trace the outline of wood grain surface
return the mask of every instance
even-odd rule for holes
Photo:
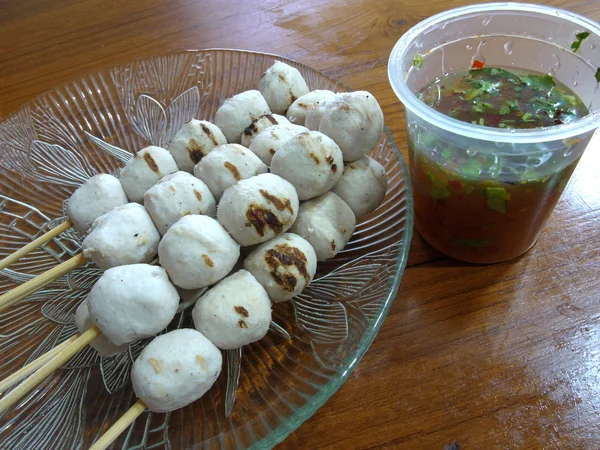
[[[280,449],[470,448],[483,449],[599,449],[600,441],[600,136],[595,136],[535,248],[517,260],[489,266],[476,266],[453,261],[435,252],[415,233],[409,261],[396,301],[372,347],[341,389],[311,418],[280,445]],[[406,155],[404,110],[390,88],[387,77],[387,59],[395,41],[415,23],[440,11],[474,2],[430,0],[229,1],[207,0],[3,0],[0,4],[0,104],[3,117],[50,88],[89,71],[133,59],[185,49],[238,48],[280,54],[319,69],[353,87],[371,91],[381,103],[387,124]],[[568,9],[600,21],[600,0],[549,0],[537,2]]]

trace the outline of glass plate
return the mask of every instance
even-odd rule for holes
[[[396,294],[406,262],[413,225],[412,196],[405,163],[387,128],[370,155],[387,168],[388,190],[382,206],[361,221],[348,247],[334,259],[321,264],[310,288],[292,301],[274,305],[273,322],[268,335],[257,343],[224,354],[225,365],[219,381],[201,400],[169,414],[144,413],[118,439],[113,448],[132,449],[147,448],[194,449],[272,448],[305,421],[339,388],[371,344]],[[151,144],[165,146],[182,125],[194,117],[212,120],[219,105],[231,95],[256,87],[260,77],[276,58],[299,68],[311,89],[349,90],[346,86],[309,67],[273,55],[231,50],[206,50],[185,52],[139,60],[97,71],[47,92],[3,120],[0,126],[0,258],[8,254],[65,220],[65,201],[80,184],[96,173],[117,173],[129,156],[120,148],[135,151]],[[129,379],[130,366],[147,341],[132,344],[127,353],[104,359],[87,348],[54,374],[7,414],[0,416],[0,449],[86,449],[136,401]],[[68,274],[0,315],[0,379],[75,334],[74,312],[100,274],[100,270],[89,264]],[[0,294],[80,252],[81,236],[70,230],[0,273]],[[170,328],[191,326],[189,310],[177,315]]]

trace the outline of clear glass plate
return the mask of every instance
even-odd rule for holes
[[[348,247],[333,260],[321,264],[311,286],[293,301],[274,305],[272,329],[262,341],[224,355],[225,366],[218,382],[201,400],[171,414],[144,413],[117,441],[113,448],[134,449],[143,448],[194,449],[271,448],[309,418],[340,386],[370,346],[395,296],[406,262],[413,225],[412,196],[405,163],[387,128],[370,155],[386,167],[389,183],[385,200],[379,209],[361,221]],[[309,67],[273,55],[231,50],[206,50],[185,52],[141,60],[91,73],[43,94],[8,117],[0,125],[0,257],[4,257],[66,219],[64,202],[80,184],[96,173],[117,173],[129,154],[118,149],[135,151],[149,144],[165,146],[183,124],[193,117],[211,120],[223,100],[244,90],[255,89],[261,75],[277,58],[300,69],[311,89],[349,90],[346,86]],[[78,449],[87,448],[136,401],[129,380],[130,365],[147,341],[132,344],[127,353],[103,359],[87,348],[50,377],[15,408],[0,417],[0,449]],[[0,379],[4,377],[76,333],[73,313],[101,272],[90,264],[74,271],[0,315]],[[81,237],[70,230],[0,273],[0,294],[80,252]],[[170,328],[191,326],[189,310],[177,315]]]

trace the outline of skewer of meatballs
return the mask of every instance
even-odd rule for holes
[[[199,399],[214,383],[222,370],[221,350],[233,350],[260,340],[270,329],[272,304],[292,299],[309,285],[317,271],[317,262],[332,258],[344,248],[353,234],[357,221],[377,208],[386,194],[387,180],[384,168],[366,154],[377,144],[383,131],[383,114],[375,98],[367,91],[339,93],[323,90],[310,91],[298,69],[278,61],[262,76],[257,90],[245,91],[226,100],[216,113],[215,123],[193,119],[179,131],[167,149],[152,146],[141,149],[116,177],[105,174],[92,177],[71,196],[67,209],[69,221],[84,238],[78,265],[91,261],[105,271],[76,311],[75,320],[81,336],[37,372],[0,400],[0,410],[5,410],[88,343],[103,357],[120,353],[136,340],[152,337],[164,330],[181,307],[180,298],[192,298],[194,329],[177,329],[154,338],[136,359],[130,375],[138,401],[92,448],[106,448],[145,408],[157,412],[173,411]],[[0,310],[44,285],[38,281],[4,302],[0,296]],[[235,270],[243,247],[247,248],[242,270]],[[57,271],[46,283],[65,273]],[[157,256],[160,266],[150,264]]]

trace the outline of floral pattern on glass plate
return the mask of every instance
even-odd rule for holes
[[[334,259],[320,264],[313,283],[292,301],[274,305],[273,320],[267,337],[256,343],[224,354],[224,370],[214,387],[200,400],[170,414],[143,413],[115,443],[113,448],[128,449],[153,448],[160,449],[269,448],[281,441],[317,410],[340,386],[370,345],[394,298],[405,265],[412,231],[412,197],[405,163],[387,128],[370,155],[384,166],[388,175],[388,190],[382,206],[359,223],[349,246]],[[185,52],[141,60],[88,74],[44,94],[0,122],[0,257],[6,256],[65,220],[65,203],[76,188],[96,173],[117,173],[136,151],[148,145],[166,146],[182,125],[194,117],[211,120],[223,100],[244,90],[255,89],[261,75],[277,58],[300,69],[311,89],[348,90],[345,86],[313,69],[273,55],[231,50],[206,50]],[[148,340],[133,343],[126,353],[103,359],[88,347],[52,375],[18,405],[0,417],[0,447],[4,449],[86,449],[136,401],[129,379],[130,366]],[[0,314],[0,379],[77,333],[73,314],[102,272],[90,263],[61,278]],[[0,294],[7,291],[80,252],[81,236],[72,229],[0,272]],[[192,327],[189,309],[179,313],[168,328]]]

